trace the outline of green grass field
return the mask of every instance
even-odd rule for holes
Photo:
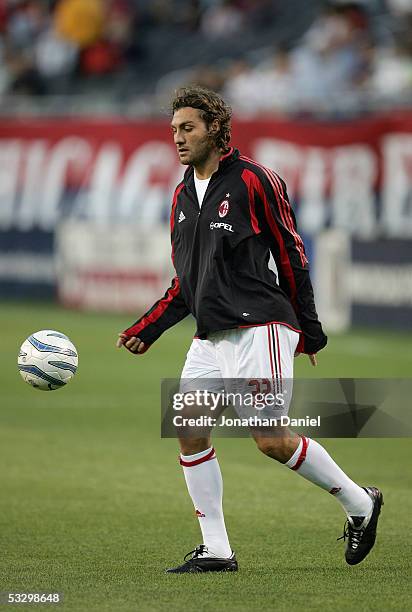
[[[0,304],[0,361],[1,365],[0,442],[1,465],[0,482],[0,591],[33,592],[58,591],[64,593],[64,604],[55,608],[74,611],[109,611],[316,610],[410,610],[411,602],[409,554],[410,546],[410,439],[326,440],[322,441],[340,465],[360,483],[381,486],[385,499],[377,545],[371,555],[357,568],[345,565],[343,542],[337,542],[345,519],[341,508],[330,496],[259,453],[250,439],[219,439],[216,446],[225,482],[225,512],[229,534],[241,568],[237,574],[181,576],[163,574],[164,568],[181,560],[184,554],[200,543],[200,532],[177,460],[177,442],[160,439],[160,379],[179,375],[194,327],[189,320],[169,331],[145,356],[135,357],[114,347],[116,334],[131,321],[126,317],[69,312],[52,306]],[[320,354],[316,371],[303,356],[297,360],[297,376],[410,377],[412,370],[411,336],[368,331],[332,337],[327,349]],[[33,331],[50,327],[67,333],[79,349],[79,372],[68,387],[52,393],[40,393],[22,382],[16,367],[17,351],[22,341]],[[47,609],[33,606],[0,606],[1,609]]]

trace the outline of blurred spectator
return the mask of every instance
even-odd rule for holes
[[[229,69],[224,91],[227,98],[231,103],[238,114],[272,113],[283,114],[293,112],[296,105],[297,86],[294,78],[291,54],[287,48],[280,46],[268,60],[254,68],[244,60],[236,61]]]
[[[48,18],[48,14],[47,5],[40,0],[14,0],[11,2],[6,3],[7,17],[7,35],[8,41],[13,49],[30,51],[37,37],[42,30]]]
[[[295,50],[289,50],[288,45],[280,45],[277,51],[267,60],[254,68],[243,61],[235,63],[229,72],[225,89],[226,94],[237,111],[243,113],[263,112],[286,113],[309,111],[317,113],[327,111],[330,107],[351,108],[361,95],[358,90],[359,74],[363,68],[364,56],[361,50],[367,27],[364,11],[347,5],[336,7],[328,5],[314,22],[301,43]]]
[[[262,97],[261,109],[266,112],[270,112],[278,114],[287,114],[292,113],[297,109],[298,96],[300,95],[299,86],[294,73],[293,60],[293,53],[285,46],[280,46],[274,53],[266,67],[262,67],[262,74],[263,80],[261,93]]]
[[[89,46],[101,38],[103,31],[105,19],[105,8],[103,0],[59,0],[56,7],[55,14],[55,27],[58,34],[65,39],[73,43],[79,47],[84,48]]]
[[[133,16],[124,0],[113,0],[105,6],[105,28],[100,34],[99,39],[82,51],[80,64],[83,74],[104,74],[109,73],[121,67],[124,58],[127,53],[129,46],[129,42],[132,35]]]
[[[370,80],[370,92],[374,100],[390,101],[398,99],[403,100],[407,94],[412,94],[412,57],[407,47],[399,43],[394,48],[388,49],[373,48],[373,55],[372,72]]]
[[[222,89],[224,80],[224,76],[222,72],[213,66],[203,65],[202,66],[198,66],[196,70],[193,75],[191,80],[200,86],[208,88],[218,92]]]
[[[60,37],[51,25],[39,37],[34,48],[34,56],[35,66],[41,78],[46,80],[68,75],[72,73],[76,66],[78,54],[78,49],[73,43]]]
[[[259,111],[262,98],[262,91],[263,79],[261,74],[257,71],[243,58],[234,62],[229,69],[224,89],[224,94],[236,113],[244,115],[252,114]]]
[[[394,15],[401,17],[408,14],[412,13],[412,4],[411,0],[386,0],[389,8]]]
[[[241,32],[245,25],[244,15],[237,5],[233,0],[225,0],[212,6],[206,10],[201,21],[201,28],[206,37],[210,39],[225,38],[230,37]]]
[[[368,35],[368,26],[365,12],[361,7],[351,4],[337,5],[327,5],[308,31],[301,46],[294,52],[293,68],[295,80],[299,87],[299,96],[301,107],[314,111],[325,111],[329,107],[336,107],[340,110],[350,109],[358,100],[361,93],[358,89],[358,77],[364,61],[363,46]]]
[[[45,87],[35,65],[34,50],[39,37],[48,24],[49,20],[48,8],[46,4],[40,0],[14,0],[6,3],[6,14],[4,56],[9,76],[9,86],[10,90],[17,93],[32,94],[42,94],[46,92]]]

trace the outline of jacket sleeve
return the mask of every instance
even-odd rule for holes
[[[179,280],[178,276],[174,276],[171,286],[167,290],[163,297],[159,300],[139,319],[131,326],[124,331],[125,335],[138,337],[143,341],[145,345],[149,346],[159,338],[162,333],[185,318],[190,312],[182,296]],[[174,193],[170,218],[170,222],[172,249],[172,260],[174,264],[174,222],[177,200],[178,196],[184,185],[182,181],[177,187]]]
[[[180,321],[188,315],[189,311],[181,295],[179,280],[177,276],[173,278],[171,286],[167,290],[163,297],[159,300],[139,319],[131,326],[122,332],[131,337],[135,336],[140,338],[146,345],[150,345],[158,339],[162,333]]]
[[[262,205],[259,212],[259,219],[263,235],[267,239],[278,270],[278,281],[280,286],[289,298],[301,327],[302,335],[297,350],[309,354],[315,353],[324,347],[327,343],[327,337],[323,332],[316,310],[312,284],[310,279],[308,262],[302,240],[297,231],[296,220],[288,198],[285,183],[272,171],[268,169],[263,169],[255,183]]]

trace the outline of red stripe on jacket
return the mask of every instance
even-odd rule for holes
[[[291,213],[291,208],[290,204],[284,196],[283,192],[283,188],[279,178],[276,173],[255,161],[243,155],[239,158],[248,162],[254,164],[262,170],[270,183],[274,192],[277,202],[280,216],[284,225],[292,235],[295,243],[296,248],[300,256],[302,266],[308,262],[304,251],[303,241],[295,229]]]
[[[280,254],[280,260],[282,271],[288,281],[291,293],[290,298],[295,310],[297,310],[296,291],[296,284],[291,264],[283,238],[281,234],[277,223],[273,216],[267,196],[263,185],[258,176],[252,171],[248,171],[248,179],[260,197],[264,205],[266,218],[268,222],[271,231],[279,246]],[[260,168],[261,165],[255,164]]]
[[[256,176],[253,172],[247,169],[244,169],[241,176],[248,189],[248,195],[250,215],[251,219],[251,223],[253,231],[257,234],[261,233],[256,215],[255,208],[255,194],[254,183]]]
[[[176,296],[180,293],[180,286],[178,277],[177,276],[173,279],[171,288],[168,291],[166,297],[162,300],[160,300],[156,308],[147,315],[142,318],[137,324],[127,329],[125,333],[135,336],[138,336],[139,332],[144,329],[150,324],[155,323],[162,315]]]
[[[280,197],[283,207],[284,212],[290,222],[287,225],[289,231],[293,234],[295,241],[296,247],[299,252],[301,260],[302,265],[305,266],[308,262],[305,254],[303,242],[300,236],[296,231],[292,217],[290,204],[284,195],[284,191],[283,186],[279,178],[276,173],[269,169],[266,169],[276,183]],[[279,208],[280,206],[279,200],[278,198]]]

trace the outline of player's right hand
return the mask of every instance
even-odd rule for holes
[[[317,360],[316,353],[314,354],[308,354],[309,359],[312,366],[316,367],[317,365]],[[295,351],[294,356],[295,358],[300,356],[302,353]]]
[[[119,337],[116,343],[117,348],[121,348],[123,346],[127,349],[134,354],[140,354],[144,353],[147,349],[146,345],[139,338],[134,336],[130,337],[123,333],[119,333]]]

